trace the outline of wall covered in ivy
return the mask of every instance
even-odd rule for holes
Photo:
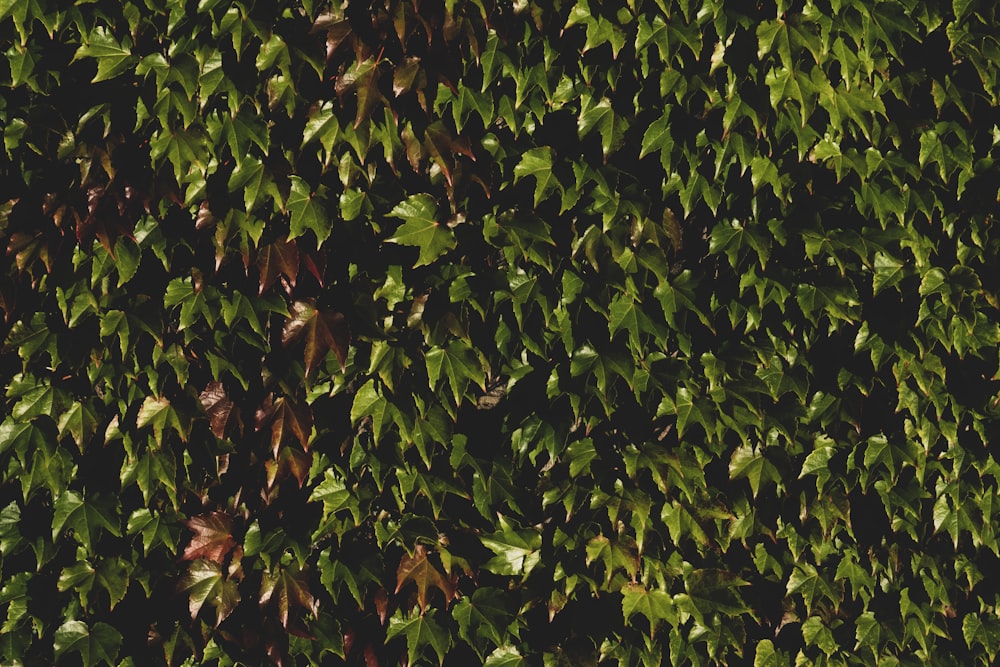
[[[996,217],[1000,179],[1000,21],[990,0],[631,0],[627,3],[517,0],[267,0],[0,0],[0,340],[0,663],[16,665],[751,665],[991,665],[1000,649],[997,440],[1000,436],[1000,233]]]

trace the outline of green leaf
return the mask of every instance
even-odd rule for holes
[[[629,583],[622,588],[623,597],[622,602],[623,615],[627,624],[633,615],[639,614],[645,617],[649,623],[651,637],[655,637],[657,627],[662,621],[666,621],[669,625],[674,626],[679,623],[679,615],[673,601],[673,596],[667,592],[657,589],[649,590],[644,585],[637,583]]]
[[[610,100],[602,99],[596,104],[591,106],[581,113],[578,123],[579,135],[581,139],[588,135],[596,127],[602,138],[602,149],[605,161],[613,153],[620,149],[624,143],[624,136],[629,126],[627,120],[613,111]]]
[[[535,208],[555,190],[563,191],[562,186],[552,171],[554,152],[551,147],[546,146],[528,150],[522,156],[520,161],[514,168],[514,181],[515,185],[521,178],[533,177],[536,182],[534,201]]]
[[[186,442],[190,427],[189,423],[183,423],[180,416],[166,397],[147,396],[144,400],[137,416],[136,427],[141,428],[151,426],[153,430],[155,440],[158,446],[162,446],[163,433],[169,428],[175,430],[180,436]]]
[[[117,515],[113,510],[114,502],[87,501],[76,491],[66,491],[54,502],[54,515],[52,521],[52,540],[58,540],[62,531],[71,529],[76,540],[82,544],[89,554],[95,554],[94,547],[103,529],[120,538],[121,534]]]
[[[504,645],[497,648],[487,657],[484,663],[484,667],[523,667],[528,664],[515,646]]]
[[[457,339],[452,341],[445,347],[435,347],[425,352],[425,361],[431,388],[435,390],[443,374],[448,380],[456,406],[461,405],[462,399],[466,393],[469,382],[474,382],[485,391],[485,374],[481,364],[474,351],[467,343]]]
[[[141,508],[133,512],[129,518],[126,531],[130,535],[141,534],[144,554],[148,556],[151,549],[162,544],[166,546],[172,554],[176,554],[176,548],[179,532],[175,524],[164,519],[162,513],[154,512],[147,508]]]
[[[70,434],[78,447],[83,451],[84,446],[96,432],[97,422],[97,416],[90,402],[78,402],[72,404],[69,410],[61,414],[58,425],[61,437]]]
[[[443,665],[445,656],[452,643],[450,634],[434,621],[434,613],[416,615],[407,619],[397,614],[391,617],[386,635],[386,642],[400,635],[405,636],[407,644],[407,652],[409,664],[418,664],[418,660],[426,647],[430,646],[438,658],[439,664]]]
[[[882,252],[877,252],[874,259],[873,294],[876,295],[886,288],[896,286],[905,275],[905,262],[901,261]]]
[[[240,595],[236,581],[225,578],[221,564],[205,560],[197,560],[192,562],[178,584],[178,592],[188,596],[190,612],[192,619],[196,618],[206,602],[216,609],[215,627],[229,616],[239,603]]]
[[[491,534],[480,537],[481,543],[497,555],[483,566],[488,570],[499,575],[522,575],[526,577],[541,562],[541,553],[542,537],[539,531],[530,529],[516,530],[502,515],[499,517],[500,529]]]
[[[807,614],[810,612],[818,597],[823,597],[835,603],[838,599],[830,585],[819,573],[814,565],[807,563],[799,563],[792,572],[786,586],[786,595],[792,595],[798,593],[803,599],[806,605]]]
[[[328,239],[332,230],[332,222],[326,213],[317,195],[305,180],[297,176],[290,176],[291,188],[285,205],[290,213],[289,233],[288,240],[293,239],[303,235],[307,230],[313,231],[320,245]]]
[[[102,26],[98,26],[84,41],[75,54],[74,61],[83,58],[95,58],[98,63],[97,73],[91,82],[95,83],[116,77],[131,69],[138,61],[137,57],[132,55],[130,48],[121,44]]]
[[[653,122],[646,130],[643,137],[639,157],[641,159],[654,152],[660,152],[660,160],[665,169],[669,169],[672,161],[671,154],[674,147],[674,138],[672,129],[669,122],[669,115],[668,110],[664,110],[663,115]]]
[[[787,667],[788,663],[787,658],[776,650],[773,641],[769,639],[763,639],[757,645],[754,660],[753,667]]]
[[[730,479],[737,479],[744,478],[748,479],[754,498],[758,493],[762,482],[780,482],[780,474],[773,464],[765,458],[763,454],[749,445],[743,445],[734,451],[729,466]]]
[[[475,590],[471,596],[461,598],[454,606],[452,614],[458,624],[460,637],[476,649],[480,655],[490,646],[503,644],[507,634],[507,629],[513,617],[508,609],[503,596],[503,592],[495,588],[481,587]]]
[[[78,653],[85,667],[91,667],[102,663],[117,664],[117,659],[123,637],[114,627],[100,621],[90,627],[85,623],[81,621],[70,620],[61,625],[55,632],[53,643],[54,653],[57,660],[67,653]]]
[[[394,234],[387,242],[419,247],[420,252],[415,267],[429,264],[457,245],[453,232],[446,226],[437,221],[437,202],[430,195],[421,193],[409,197],[395,206],[388,215],[405,221],[397,228]]]

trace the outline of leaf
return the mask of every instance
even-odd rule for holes
[[[616,332],[623,328],[628,331],[630,340],[636,349],[641,349],[642,344],[639,333],[656,333],[653,324],[634,298],[626,294],[618,294],[612,301],[610,308],[609,324],[610,334],[613,338]]]
[[[164,431],[168,428],[173,428],[180,436],[183,441],[187,441],[189,426],[182,423],[180,417],[166,397],[146,396],[137,416],[136,427],[141,428],[148,426],[152,426],[155,440],[158,446],[162,446],[162,438]]]
[[[872,285],[873,289],[873,295],[877,295],[883,290],[887,288],[896,286],[905,275],[905,262],[901,261],[882,252],[876,252],[874,260],[874,272]]]
[[[111,506],[112,502],[87,501],[77,492],[68,490],[61,494],[54,504],[54,515],[52,521],[52,538],[57,541],[64,530],[71,529],[76,540],[81,543],[89,554],[95,554],[94,547],[103,529],[115,536],[121,536],[116,514]]]
[[[191,517],[183,523],[193,534],[181,557],[182,560],[189,560],[204,559],[221,565],[225,562],[226,556],[237,546],[231,532],[232,528],[232,518],[228,515],[221,512],[212,512]]]
[[[397,594],[410,582],[414,583],[416,587],[416,601],[422,616],[427,608],[429,589],[436,588],[444,594],[446,604],[457,597],[457,593],[454,583],[444,577],[428,559],[426,549],[422,544],[416,544],[412,556],[404,554],[401,558],[397,571],[397,586],[395,590]]]
[[[786,595],[800,594],[806,604],[807,614],[811,611],[813,605],[819,595],[837,603],[837,598],[829,583],[820,575],[815,566],[804,562],[796,565],[787,583],[786,590]]]
[[[409,197],[395,206],[388,215],[405,221],[397,228],[394,234],[387,242],[419,247],[420,251],[415,267],[429,264],[448,251],[455,248],[457,243],[452,230],[437,221],[437,203],[430,195],[421,193]]]
[[[314,617],[318,613],[316,601],[309,590],[308,580],[304,572],[293,572],[285,568],[281,568],[275,573],[265,573],[261,585],[259,603],[262,607],[273,601],[278,610],[279,617],[283,627],[288,628],[290,610],[295,606],[300,606],[311,611]]]
[[[531,529],[515,530],[502,515],[499,517],[500,529],[491,534],[480,537],[481,543],[497,555],[483,566],[486,570],[499,575],[521,575],[525,577],[540,563],[541,557],[542,536],[539,531]]]
[[[77,51],[74,57],[74,61],[83,58],[93,58],[97,60],[98,66],[97,73],[91,83],[103,81],[120,75],[131,69],[138,61],[138,57],[131,55],[131,49],[121,44],[102,26],[98,26],[86,39]]]
[[[127,526],[128,535],[142,534],[143,553],[148,556],[150,549],[162,544],[166,546],[171,553],[176,553],[177,531],[172,522],[167,522],[159,512],[155,513],[147,508],[141,508],[133,512],[129,519]]]
[[[291,287],[295,287],[297,277],[299,270],[299,253],[295,241],[279,240],[273,243],[263,246],[258,253],[256,262],[259,272],[259,294],[262,294],[275,284],[280,276],[284,276]]]
[[[222,382],[216,381],[210,381],[198,397],[208,417],[211,430],[220,439],[225,438],[231,424],[240,424],[238,409],[228,395]]]
[[[307,376],[325,359],[331,349],[336,356],[342,371],[344,371],[351,338],[346,319],[342,313],[316,306],[312,300],[300,300],[293,303],[290,309],[290,316],[283,325],[282,342],[286,346],[301,339],[304,340],[304,358]]]
[[[206,560],[197,560],[192,562],[178,584],[178,592],[187,595],[190,614],[192,619],[196,618],[206,602],[216,608],[216,627],[235,610],[241,599],[236,581],[226,578],[220,564]]]
[[[617,115],[612,108],[611,101],[602,98],[598,103],[588,108],[580,114],[578,123],[579,135],[581,139],[588,135],[596,127],[602,138],[602,150],[605,161],[613,153],[620,149],[624,142],[624,136],[629,126],[627,120],[622,116]]]
[[[281,397],[258,419],[256,426],[257,431],[270,423],[272,435],[271,440],[273,454],[277,456],[281,444],[291,435],[295,436],[304,450],[308,450],[313,426],[313,417],[311,408],[306,404],[295,402],[286,397]]]
[[[453,618],[458,622],[459,636],[476,649],[480,655],[490,646],[503,644],[513,616],[508,609],[503,596],[503,592],[496,588],[480,587],[475,590],[471,596],[463,597],[455,605],[452,611]]]
[[[70,434],[78,447],[83,451],[84,445],[96,433],[97,416],[89,402],[78,402],[72,404],[69,410],[62,414],[58,425],[61,437]]]
[[[563,187],[553,173],[553,157],[554,153],[551,147],[547,146],[528,150],[523,154],[521,159],[514,169],[514,181],[515,185],[521,178],[533,177],[536,182],[534,201],[535,208],[555,190],[563,191]]]
[[[489,655],[484,663],[484,667],[523,667],[528,664],[519,652],[517,648],[513,646],[505,645],[497,648]]]
[[[406,637],[409,664],[419,664],[417,661],[421,654],[424,647],[429,646],[433,649],[439,660],[439,664],[443,665],[446,654],[451,645],[451,637],[449,633],[434,621],[433,614],[422,614],[409,618],[404,618],[396,614],[389,619],[389,626],[386,633],[386,642],[402,634]]]
[[[645,617],[649,624],[651,637],[655,637],[656,630],[661,621],[666,621],[671,625],[676,625],[679,621],[679,614],[673,602],[673,597],[667,592],[656,589],[648,590],[644,585],[637,583],[630,583],[623,587],[622,609],[626,624],[634,614],[639,614]]]
[[[91,627],[82,621],[70,620],[62,624],[55,632],[53,641],[54,655],[57,660],[67,653],[78,653],[85,667],[91,667],[102,663],[111,664],[117,664],[117,659],[123,637],[114,627],[102,622],[97,622]]]
[[[778,471],[772,463],[765,458],[763,454],[749,445],[743,445],[733,452],[729,468],[730,479],[747,478],[751,486],[753,497],[757,496],[762,481],[780,482],[780,477]]]
[[[313,230],[319,244],[324,243],[329,237],[332,230],[332,222],[328,217],[321,203],[306,181],[298,176],[289,176],[291,187],[286,203],[290,216],[288,241],[301,236],[308,230]]]
[[[442,374],[448,379],[456,406],[461,405],[462,399],[465,394],[470,381],[474,382],[485,391],[485,374],[481,364],[473,349],[465,342],[458,340],[453,340],[445,347],[435,347],[425,353],[425,361],[431,389],[436,389]]]

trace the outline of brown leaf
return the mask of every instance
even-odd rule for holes
[[[232,518],[222,512],[213,512],[192,517],[183,523],[193,534],[191,541],[185,549],[181,560],[188,560],[205,559],[222,565],[228,553],[236,547],[236,543],[231,534]]]
[[[412,89],[421,70],[419,57],[407,57],[401,65],[395,69],[393,80],[393,91],[396,98]]]
[[[309,589],[308,581],[303,572],[290,572],[286,569],[281,569],[277,574],[265,573],[262,580],[259,601],[261,608],[273,601],[276,606],[283,627],[288,629],[289,613],[293,606],[299,606],[309,610],[315,615],[318,613],[317,602],[313,597]]]
[[[266,461],[265,466],[267,477],[268,490],[272,489],[275,484],[285,479],[290,475],[294,476],[301,488],[306,480],[312,463],[312,453],[293,447],[282,447],[276,459],[270,459]]]
[[[273,286],[280,276],[284,276],[292,287],[295,286],[299,268],[299,253],[295,240],[289,241],[281,239],[261,248],[258,254],[256,263],[259,270],[259,294],[263,294],[268,289]]]
[[[444,594],[446,603],[458,597],[454,583],[444,577],[427,558],[426,547],[418,544],[414,549],[413,557],[405,555],[401,558],[397,573],[397,587],[394,593],[398,593],[410,580],[416,585],[417,593],[417,603],[423,615],[427,605],[429,589],[437,588]]]
[[[211,430],[220,439],[224,438],[230,424],[240,424],[239,411],[229,398],[221,381],[211,381],[199,396],[201,402],[209,418]]]
[[[273,454],[277,458],[280,446],[286,437],[293,435],[298,439],[304,450],[308,450],[313,420],[312,412],[308,405],[294,402],[285,397],[277,399],[263,416],[258,416],[258,430],[266,424],[270,422],[272,435],[271,442]]]
[[[291,307],[291,316],[285,323],[281,340],[285,346],[302,338],[305,342],[304,356],[307,376],[322,361],[331,349],[336,355],[342,369],[344,371],[350,339],[350,335],[346,320],[342,313],[316,307],[311,300],[295,301]]]

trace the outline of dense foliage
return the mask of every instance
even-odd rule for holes
[[[997,230],[1000,57],[995,3],[985,0],[632,0],[627,4],[578,2],[235,0],[0,0],[0,237],[6,250],[0,275],[5,396],[0,405],[0,659],[4,664],[567,665],[755,664],[991,664],[1000,649],[998,499],[1000,235]]]

